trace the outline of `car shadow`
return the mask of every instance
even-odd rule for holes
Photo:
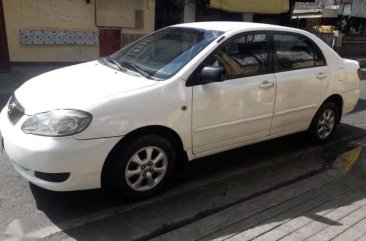
[[[296,153],[300,154],[314,148],[320,153],[317,157],[321,159],[325,167],[330,166],[340,153],[347,150],[347,144],[352,140],[365,136],[366,130],[358,128],[345,124],[341,124],[338,129],[332,141],[328,144],[321,147],[314,147],[309,143],[306,137],[303,133],[288,136],[244,147],[203,158],[188,163],[180,167],[168,189],[164,194],[172,192],[190,184],[196,182],[229,172],[236,169],[246,169],[256,168],[256,165],[270,162],[275,159],[285,158],[291,153]],[[63,223],[104,210],[117,208],[121,209],[136,206],[140,203],[127,200],[123,198],[111,195],[103,190],[93,190],[69,192],[56,192],[45,190],[31,184],[31,191],[36,201],[37,209],[45,213],[52,223],[62,229],[64,228]],[[63,231],[78,240],[93,240],[93,235],[87,236],[90,238],[85,238],[86,233],[81,232],[79,236],[68,230]],[[151,206],[154,207],[154,197],[146,202]],[[318,218],[319,221],[324,220],[324,222],[335,224],[334,220],[327,220]],[[259,178],[252,182],[262,182]],[[184,195],[191,195],[188,190]],[[142,221],[147,217],[140,216]],[[191,207],[181,207],[183,210]],[[161,200],[155,198],[157,202]],[[145,201],[140,204],[144,205]]]
[[[275,157],[280,157],[285,154],[291,149],[292,152],[300,152],[311,146],[303,133],[280,138],[224,152],[190,162],[184,163],[178,167],[172,181],[169,186],[168,190],[179,188],[192,182],[208,178],[231,170],[255,167],[259,163]],[[37,208],[45,213],[53,223],[59,223],[74,218],[86,215],[90,213],[108,208],[115,207],[127,206],[135,204],[136,202],[112,195],[105,190],[99,189],[81,191],[61,192],[56,192],[43,189],[30,183],[30,189],[36,201]]]

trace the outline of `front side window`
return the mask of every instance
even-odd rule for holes
[[[267,34],[263,33],[255,33],[251,34],[248,34],[235,37],[216,50],[209,61],[208,65],[221,66],[224,68],[226,76],[229,79],[241,77],[257,75],[268,73],[269,69],[269,59],[267,39]]]
[[[123,68],[130,68],[144,74],[146,76],[155,79],[165,80],[171,77],[177,72],[202,50],[214,40],[224,33],[223,32],[217,31],[179,27],[168,27],[152,34],[124,48],[108,57],[106,58]]]
[[[279,34],[275,33],[274,36],[276,60],[277,71],[288,71],[293,70],[313,67],[325,65],[325,61],[322,54],[320,52],[309,39],[301,36],[288,34]]]

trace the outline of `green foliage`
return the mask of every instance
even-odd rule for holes
[[[361,34],[359,30],[359,26],[358,22],[354,21],[355,20],[348,16],[343,16],[338,20],[337,29],[338,30],[348,36],[358,36]]]

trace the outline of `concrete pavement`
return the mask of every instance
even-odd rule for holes
[[[218,179],[210,177],[211,182],[179,191],[173,195],[169,195],[137,207],[116,209],[114,214],[70,228],[64,228],[62,232],[49,235],[46,240],[193,240],[306,240],[331,240],[335,238],[346,241],[360,239],[365,235],[362,225],[366,219],[366,196],[365,179],[346,172],[338,168],[327,168],[329,164],[348,149],[345,144],[355,139],[360,143],[366,143],[360,130],[354,136],[339,140],[323,147],[310,147],[290,156],[272,159],[265,165],[257,166],[253,169],[239,168],[230,169],[229,173]],[[353,131],[345,126],[341,128],[342,136]],[[267,145],[259,147],[264,149]],[[269,145],[278,144],[273,142]]]
[[[361,170],[365,173],[362,177],[346,172],[343,168],[337,169],[332,168],[318,174],[295,183],[275,190],[262,196],[243,202],[196,222],[158,237],[152,240],[231,240],[261,240],[265,241],[278,240],[312,240],[316,241],[323,240],[366,240],[366,230],[364,226],[366,222],[366,189],[365,184],[366,178],[366,167]],[[366,149],[357,161],[364,163],[366,159]],[[366,140],[361,140],[362,145],[365,149]],[[194,227],[202,227],[198,229]]]

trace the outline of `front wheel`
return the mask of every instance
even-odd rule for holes
[[[333,136],[337,126],[339,117],[339,113],[338,108],[336,104],[332,102],[325,102],[320,108],[314,117],[308,131],[311,137],[316,144],[321,144],[326,142]]]
[[[135,139],[125,146],[115,154],[108,170],[109,172],[109,185],[116,191],[131,199],[139,200],[144,199],[153,195],[159,191],[168,183],[175,165],[176,159],[175,151],[173,145],[166,139],[159,136],[150,135]]]

